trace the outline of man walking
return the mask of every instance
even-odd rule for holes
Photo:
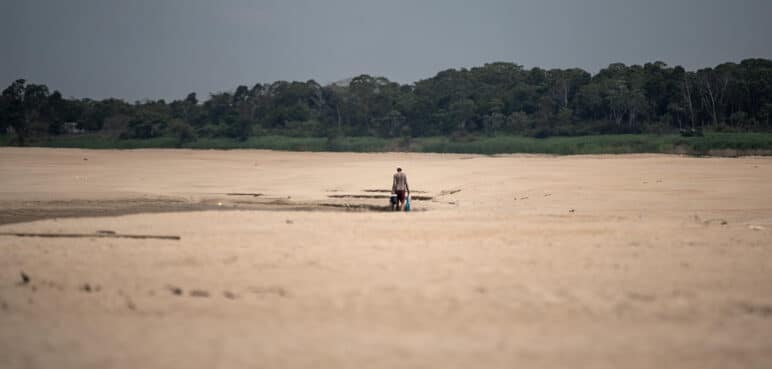
[[[410,193],[407,178],[405,174],[401,168],[397,168],[397,173],[394,174],[393,178],[392,193],[397,194],[398,206],[398,210],[402,210],[406,199],[406,193],[408,197]]]

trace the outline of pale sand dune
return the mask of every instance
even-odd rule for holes
[[[655,155],[573,157],[299,153],[259,151],[191,151],[159,150],[111,151],[0,148],[0,224],[0,232],[85,233],[108,230],[124,234],[180,235],[180,241],[97,238],[22,238],[0,235],[0,368],[325,368],[769,368],[772,361],[772,158],[695,158]],[[372,190],[388,189],[395,166],[404,167],[412,187],[431,200],[414,201],[414,213],[370,212],[387,203]],[[21,270],[32,279],[22,286]]]

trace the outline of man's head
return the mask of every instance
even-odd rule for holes
[[[403,169],[398,167],[397,170],[397,172],[401,172],[402,170]]]

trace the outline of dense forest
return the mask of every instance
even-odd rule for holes
[[[702,131],[772,132],[772,59],[749,59],[693,71],[659,62],[636,65],[612,64],[593,75],[581,69],[525,69],[518,64],[499,62],[469,69],[450,69],[412,84],[399,84],[382,77],[361,75],[346,81],[323,86],[312,80],[304,82],[278,82],[237,87],[234,91],[213,93],[202,102],[194,92],[179,101],[149,100],[131,103],[116,99],[97,100],[64,98],[59,91],[51,92],[46,85],[28,84],[21,78],[3,90],[0,100],[0,133],[14,144],[23,145],[30,139],[72,134],[95,133],[116,139],[145,139],[163,136],[174,137],[181,143],[220,136],[242,141],[252,136],[275,135],[298,137],[335,137],[350,136],[405,137],[445,136],[449,137],[512,135],[536,137],[629,133],[681,133],[685,135],[700,135]]]

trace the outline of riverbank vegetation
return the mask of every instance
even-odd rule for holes
[[[69,98],[45,85],[28,83],[23,78],[12,83],[0,95],[0,144],[100,148],[173,147],[202,148],[257,148],[323,151],[410,151],[494,153],[529,152],[565,154],[633,152],[679,152],[704,155],[721,149],[760,154],[772,149],[772,60],[750,59],[693,71],[659,62],[636,65],[612,64],[593,75],[581,69],[527,69],[517,64],[498,62],[468,69],[450,69],[414,83],[400,84],[381,77],[363,75],[323,86],[314,81],[281,81],[238,86],[235,90],[213,93],[201,102],[194,92],[179,100],[147,100],[130,103],[119,99],[100,100]]]
[[[707,133],[701,137],[685,137],[675,134],[664,135],[636,134],[538,138],[506,135],[488,136],[442,137],[443,136],[408,138],[350,137],[325,138],[320,137],[259,136],[241,140],[226,138],[204,138],[180,144],[176,138],[170,136],[147,139],[117,139],[108,137],[88,135],[50,137],[32,141],[30,145],[44,147],[106,149],[173,148],[204,149],[260,149],[296,151],[381,152],[404,151],[442,153],[499,154],[524,153],[565,155],[588,154],[655,153],[721,156],[772,155],[772,133]],[[0,147],[10,144],[6,136],[5,141],[0,137]]]

